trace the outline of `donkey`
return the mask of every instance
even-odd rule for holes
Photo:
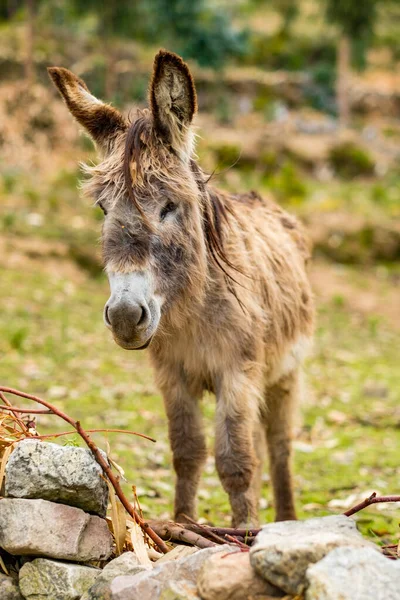
[[[102,251],[112,294],[104,308],[104,320],[118,345],[129,350],[149,348],[157,382],[164,399],[176,478],[174,517],[178,522],[196,518],[196,496],[202,467],[207,455],[199,401],[206,390],[216,395],[215,458],[219,478],[230,499],[233,527],[257,523],[265,440],[267,445],[277,521],[295,519],[290,459],[293,418],[300,391],[301,365],[313,334],[313,299],[306,273],[310,247],[299,223],[273,202],[260,197],[256,192],[231,194],[213,188],[195,160],[192,121],[197,109],[196,91],[189,68],[178,55],[160,49],[155,58],[149,93],[149,107],[128,120],[117,109],[94,98],[83,81],[64,68],[48,68],[49,74],[75,119],[87,130],[100,152],[101,163],[86,169],[90,177],[85,185],[87,192],[103,210]]]

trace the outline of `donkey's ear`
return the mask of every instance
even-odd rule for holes
[[[49,67],[48,72],[50,77],[62,96],[67,106],[72,114],[76,119],[88,132],[99,147],[103,150],[107,150],[115,134],[126,129],[126,124],[122,115],[113,107],[100,101],[90,93],[84,81],[65,68]]]
[[[190,155],[192,138],[189,128],[197,108],[197,100],[194,82],[188,67],[178,55],[161,49],[155,57],[153,75],[150,87],[150,104],[155,126],[159,134],[177,151],[181,154]]]

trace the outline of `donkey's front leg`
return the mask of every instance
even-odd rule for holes
[[[229,497],[232,510],[232,525],[235,527],[251,525],[256,525],[258,520],[257,508],[259,500],[255,497],[253,481],[256,474],[257,461],[254,450],[254,425],[256,417],[256,409],[246,390],[246,386],[239,385],[233,380],[230,385],[223,381],[217,393],[216,428],[215,456],[217,470],[222,484]]]
[[[176,522],[185,522],[184,514],[192,519],[196,519],[196,495],[202,467],[207,455],[206,446],[198,397],[194,399],[188,392],[184,384],[178,383],[168,387],[168,391],[164,389],[164,399],[169,425],[169,434],[173,457],[173,463],[177,478],[176,480],[175,495],[174,518]]]

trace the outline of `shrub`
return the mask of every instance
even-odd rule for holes
[[[352,179],[361,176],[373,176],[375,169],[375,164],[373,159],[367,151],[357,145],[353,142],[348,141],[337,145],[331,149],[329,159],[332,166],[340,177],[347,179]]]
[[[237,163],[241,155],[241,151],[240,147],[234,144],[223,143],[219,145],[213,145],[212,149],[214,153],[215,158],[215,162],[217,169],[226,168],[231,167]]]
[[[278,200],[286,203],[295,204],[302,201],[307,193],[307,187],[301,176],[300,172],[290,160],[286,160],[277,173],[271,176],[266,178],[265,182],[275,195]]]

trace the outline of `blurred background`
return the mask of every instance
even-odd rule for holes
[[[154,54],[161,46],[183,55],[194,72],[199,99],[197,156],[207,173],[215,170],[214,184],[235,191],[256,189],[304,219],[315,246],[311,275],[319,310],[315,349],[308,365],[308,387],[295,444],[296,484],[300,516],[342,511],[369,492],[398,493],[400,437],[400,185],[400,2],[396,0],[171,0],[0,0],[0,382],[39,394],[61,406],[87,427],[119,427],[137,430],[157,438],[157,445],[123,436],[108,436],[112,452],[137,488],[147,516],[170,515],[172,490],[171,464],[164,413],[145,353],[130,353],[115,347],[102,323],[102,309],[109,291],[101,266],[98,240],[103,214],[79,194],[79,161],[96,161],[93,145],[80,131],[47,78],[46,66],[65,66],[84,79],[94,94],[126,111],[145,104]],[[211,451],[199,497],[201,518],[223,524],[229,520],[229,504],[217,481]],[[398,508],[394,505],[376,505],[359,518],[366,532],[385,540],[398,536]],[[261,508],[264,521],[272,518],[268,474]],[[44,434],[64,427],[43,415],[36,426]],[[204,407],[210,441],[212,437],[213,401]]]

